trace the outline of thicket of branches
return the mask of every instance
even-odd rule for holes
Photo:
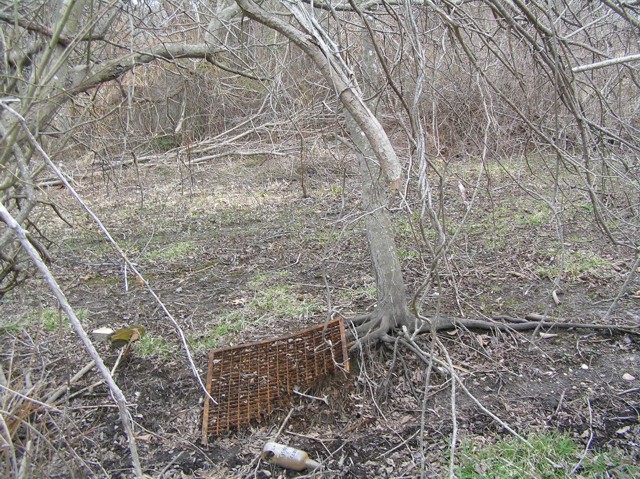
[[[435,231],[435,239],[424,244],[435,268],[450,244],[451,236],[443,226],[446,215],[443,185],[453,162],[490,162],[507,158],[536,156],[537,174],[553,179],[554,187],[537,198],[547,205],[561,227],[565,189],[562,179],[569,174],[580,180],[580,191],[591,204],[595,223],[613,243],[626,248],[637,263],[640,233],[640,87],[638,72],[640,27],[638,2],[561,0],[548,1],[444,0],[297,3],[272,0],[261,3],[262,10],[306,31],[292,11],[305,12],[321,39],[334,47],[354,83],[363,83],[372,70],[363,64],[364,37],[373,43],[378,71],[365,82],[373,87],[372,98],[378,100],[376,113],[402,159],[404,191],[419,199],[418,217],[423,228]],[[115,182],[123,168],[170,152],[189,162],[233,154],[295,154],[304,159],[315,141],[335,142],[348,136],[340,96],[319,72],[313,62],[290,41],[267,26],[251,21],[242,12],[255,4],[249,0],[216,3],[180,1],[129,2],[36,0],[15,2],[0,0],[2,92],[0,103],[0,202],[28,233],[27,241],[47,260],[47,240],[39,235],[38,216],[50,205],[41,184],[50,183],[51,170],[36,147],[38,143],[71,180],[80,156],[83,169],[90,165]],[[27,278],[32,269],[15,235],[4,222],[0,224],[0,298]],[[20,460],[11,459],[17,474]]]
[[[447,162],[478,158],[489,159],[536,153],[548,161],[551,173],[559,166],[583,177],[586,193],[592,203],[598,224],[613,241],[637,248],[637,197],[622,198],[612,209],[604,200],[608,188],[620,180],[638,190],[638,149],[637,6],[623,2],[515,2],[511,4],[487,0],[474,2],[446,2],[358,4],[315,4],[314,16],[358,75],[363,31],[373,37],[383,80],[376,93],[383,101],[379,114],[408,164],[435,175],[445,174]],[[240,125],[228,138],[272,147],[284,138],[297,138],[299,147],[321,132],[341,132],[341,110],[335,94],[300,51],[275,31],[242,18],[235,4],[212,6],[187,2],[160,2],[111,5],[105,2],[72,2],[62,11],[56,2],[1,3],[4,104],[21,114],[55,161],[68,165],[68,158],[87,154],[97,167],[108,170],[150,153],[195,144]],[[46,255],[46,246],[39,241],[31,210],[46,197],[37,193],[37,179],[44,167],[12,113],[2,110],[2,202],[32,232],[31,241]],[[0,238],[2,267],[0,291],[5,292],[26,277],[27,268],[11,235],[4,229]],[[268,11],[286,11],[278,2],[262,4]],[[604,66],[597,63],[622,59]]]

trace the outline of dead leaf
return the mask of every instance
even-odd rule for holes
[[[400,420],[400,424],[404,426],[405,425],[409,423],[414,421],[414,417],[409,415],[404,415]]]
[[[112,346],[117,348],[125,346],[139,339],[144,333],[144,328],[141,326],[136,326],[134,327],[126,328],[122,328],[114,332],[111,336],[111,342]]]
[[[141,334],[139,330],[140,329],[134,328],[136,329],[133,329],[130,340],[132,342],[137,340],[140,338]]]

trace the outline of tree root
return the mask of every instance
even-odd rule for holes
[[[383,309],[377,309],[372,313],[355,317],[349,321],[356,327],[350,332],[354,339],[359,338],[361,342],[365,343],[376,342],[387,336],[392,329],[391,314]]]
[[[417,328],[419,333],[430,332],[433,327],[437,331],[461,328],[465,329],[491,331],[524,331],[541,329],[546,331],[556,329],[581,329],[596,330],[640,335],[640,328],[588,323],[558,322],[556,318],[537,314],[529,314],[522,318],[516,318],[505,316],[500,316],[487,320],[461,318],[442,316],[420,320],[409,314],[402,318],[392,318],[391,313],[383,310],[377,310],[372,313],[351,318],[349,322],[354,326],[350,332],[350,339],[355,340],[361,344],[369,344],[373,342],[393,340],[393,330],[399,327],[406,326],[408,330],[413,332]]]
[[[578,329],[605,330],[613,332],[623,332],[638,335],[640,335],[640,330],[631,328],[614,325],[604,325],[589,323],[583,323],[561,322],[554,318],[547,316],[536,314],[527,314],[524,319],[505,316],[501,316],[488,320],[468,319],[464,318],[444,317],[438,317],[435,321],[435,327],[436,331],[460,327],[468,329],[475,329],[497,331],[522,331],[540,329],[548,330],[557,329]],[[421,332],[431,331],[431,325],[427,323],[421,327]]]

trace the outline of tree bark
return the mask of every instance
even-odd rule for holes
[[[376,281],[377,304],[373,314],[353,318],[359,324],[356,329],[357,335],[363,335],[365,340],[375,340],[386,336],[392,329],[408,324],[411,315],[408,310],[406,288],[394,238],[394,231],[388,206],[388,193],[382,181],[383,173],[374,153],[373,146],[367,139],[351,116],[347,113],[347,126],[358,151],[362,180],[362,208],[365,213],[366,236]],[[363,72],[361,83],[363,91],[370,98],[366,104],[372,112],[377,111],[377,97],[373,94],[376,82],[380,79],[373,42],[369,34],[363,33],[364,50],[361,61]]]
[[[353,120],[348,115],[347,124],[358,150],[362,181],[362,208],[365,213],[365,221],[366,235],[374,273],[376,280],[376,289],[377,301],[376,308],[372,314],[360,316],[352,319],[357,325],[356,332],[366,340],[377,340],[388,334],[390,330],[409,323],[411,316],[408,310],[406,288],[397,251],[388,204],[387,191],[382,180],[382,171],[373,154],[371,146]]]

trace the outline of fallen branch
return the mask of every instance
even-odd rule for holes
[[[212,161],[212,160],[230,157],[237,157],[239,158],[257,156],[287,156],[287,152],[277,151],[270,148],[265,150],[229,151],[225,151],[205,156],[195,158],[187,162],[188,166],[193,166]],[[135,165],[139,167],[154,168],[167,164],[167,159],[177,159],[176,153],[167,152],[166,153],[137,158],[137,159],[125,160],[113,165],[113,167],[123,168],[127,168]],[[75,183],[79,180],[90,178],[105,171],[105,168],[95,168],[80,174],[66,175],[67,181]],[[51,176],[37,181],[37,187],[54,187],[65,186],[64,181],[57,176]],[[163,161],[153,161],[161,159]]]
[[[56,390],[50,395],[46,398],[45,402],[49,404],[53,404],[67,391],[69,387],[80,379],[92,369],[95,365],[95,360],[92,360],[86,365],[77,373],[69,380],[68,384],[62,386]]]

